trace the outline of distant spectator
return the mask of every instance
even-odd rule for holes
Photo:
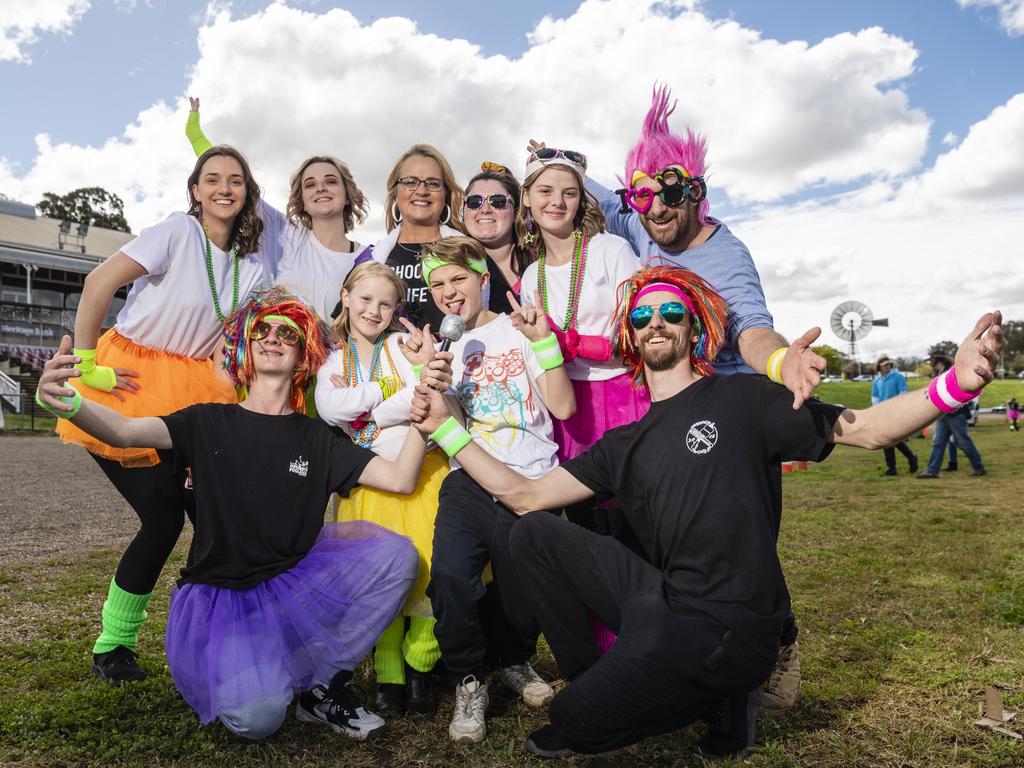
[[[945,450],[951,436],[970,461],[972,468],[971,476],[984,476],[986,472],[981,456],[968,434],[967,423],[970,407],[970,402],[958,411],[941,416],[935,424],[935,432],[928,464],[925,472],[918,475],[918,479],[938,479]],[[953,359],[947,355],[936,353],[929,360],[933,368],[933,377],[941,374],[953,367]]]
[[[907,382],[902,373],[895,369],[892,360],[887,357],[881,357],[876,366],[877,376],[873,379],[871,398],[872,406],[890,399],[908,390]],[[894,477],[898,474],[895,456],[895,451],[899,450],[908,460],[910,474],[916,474],[918,469],[918,457],[911,450],[904,440],[894,446],[888,447],[883,450],[884,457],[887,469],[885,475]]]
[[[1020,408],[1015,397],[1012,397],[1007,403],[1007,418],[1010,423],[1010,431],[1019,431]]]

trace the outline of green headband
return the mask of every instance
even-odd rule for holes
[[[421,261],[421,268],[424,282],[429,286],[430,275],[436,268],[449,265],[456,266],[464,266],[444,260],[429,252],[423,255]],[[468,257],[468,266],[473,270],[483,275],[489,272],[485,259],[474,257]]]
[[[259,319],[264,322],[271,321],[275,321],[290,326],[300,334],[304,339],[305,335],[303,330],[294,320],[282,315],[265,315]]]

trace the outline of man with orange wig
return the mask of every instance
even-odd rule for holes
[[[711,367],[725,334],[725,302],[704,280],[688,270],[660,266],[643,269],[625,283],[620,305],[619,352],[651,394],[651,411],[638,421],[609,431],[588,451],[533,481],[514,473],[462,436],[440,395],[418,386],[412,414],[486,491],[523,517],[511,531],[511,551],[534,612],[564,677],[571,682],[550,703],[551,723],[530,735],[525,748],[543,758],[609,751],[676,729],[711,714],[711,728],[698,747],[707,755],[742,754],[753,742],[759,687],[776,661],[781,630],[791,603],[775,545],[781,517],[781,460],[824,460],[836,442],[873,449],[898,442],[966,399],[975,398],[990,380],[1004,342],[998,312],[984,315],[959,350],[955,369],[925,393],[909,393],[860,412],[810,399],[794,410],[791,392],[759,374],[716,375]],[[589,498],[618,499],[645,552],[645,559],[611,537],[598,535],[552,515],[526,513],[540,509],[554,509]],[[588,618],[588,611],[618,634],[617,642],[604,657],[598,652]]]

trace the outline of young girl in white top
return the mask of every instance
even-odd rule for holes
[[[330,155],[317,155],[305,159],[291,176],[288,203],[284,214],[263,202],[259,214],[281,233],[277,242],[265,244],[269,281],[287,288],[291,293],[303,297],[328,322],[335,315],[341,286],[363,248],[347,235],[365,218],[369,208],[346,163]],[[191,108],[186,126],[186,133],[197,155],[211,146],[199,124],[199,98],[190,98]]]
[[[260,247],[280,234],[258,217],[259,190],[241,153],[222,145],[203,152],[188,180],[189,211],[173,213],[164,221],[148,228],[88,274],[75,321],[75,354],[81,358],[81,377],[75,382],[82,395],[130,417],[162,416],[196,403],[236,401],[234,388],[210,358],[221,349],[222,320],[245,302],[266,271]],[[103,609],[103,630],[94,647],[93,674],[114,682],[143,679],[147,676],[135,661],[138,629],[146,617],[145,609],[162,568],[182,529],[185,510],[192,514],[192,494],[175,462],[151,449],[114,449],[62,419],[56,429],[64,441],[86,447],[139,517],[142,525],[119,563]],[[129,283],[133,285],[113,327],[100,337],[101,324],[116,290]]]
[[[407,323],[411,336],[405,341],[396,314],[403,302],[407,288],[391,269],[373,261],[354,267],[341,290],[342,311],[333,326],[341,341],[340,348],[332,353],[318,373],[315,394],[318,414],[322,419],[343,429],[355,443],[391,460],[397,455],[409,430],[409,414],[414,385],[419,381],[413,365],[426,362],[423,334]],[[338,521],[367,520],[412,539],[419,553],[419,575],[406,601],[403,612],[380,636],[373,656],[378,685],[377,710],[389,717],[430,717],[436,708],[427,674],[440,658],[430,601],[426,595],[439,488],[449,469],[445,454],[436,450],[427,452],[417,488],[409,497],[365,487],[356,488],[348,498],[339,499],[336,514]]]

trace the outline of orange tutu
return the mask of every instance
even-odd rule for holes
[[[100,365],[135,371],[140,389],[136,392],[117,390],[124,398],[123,403],[112,394],[83,385],[74,379],[69,380],[83,397],[130,417],[163,416],[193,404],[213,402],[230,403],[238,401],[228,376],[218,373],[210,359],[199,360],[138,345],[111,329],[100,338],[97,345],[97,360]],[[139,448],[114,448],[90,436],[66,420],[58,420],[56,431],[65,443],[79,445],[101,457],[118,461],[125,467],[143,467],[158,464],[159,460],[155,450]]]

